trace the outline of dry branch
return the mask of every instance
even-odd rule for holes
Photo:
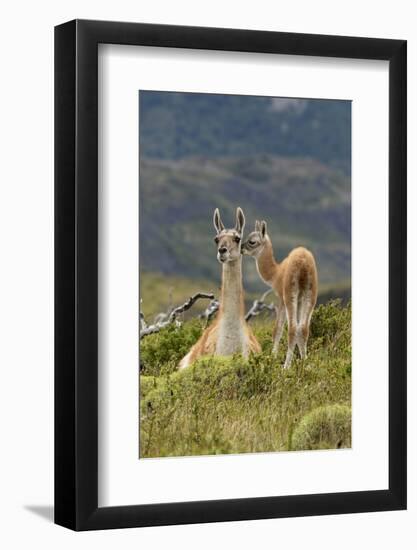
[[[144,337],[158,332],[172,323],[177,321],[178,316],[192,307],[197,300],[202,299],[210,299],[211,301],[206,309],[198,317],[209,322],[219,309],[220,305],[219,301],[215,299],[213,294],[209,293],[198,292],[181,305],[167,312],[162,312],[156,315],[154,322],[155,323],[148,325],[141,310],[140,313],[140,340]],[[273,303],[267,304],[265,302],[266,297],[272,292],[271,288],[262,295],[260,299],[256,299],[246,314],[245,319],[247,322],[253,317],[257,316],[264,311],[275,312],[275,306]]]
[[[144,315],[142,311],[140,311],[140,329],[141,331],[146,329],[147,328],[147,324],[145,320]]]
[[[220,305],[219,301],[217,299],[213,299],[209,304],[205,311],[200,314],[198,318],[205,319],[207,322],[211,320],[214,315],[218,310]]]
[[[261,312],[266,310],[271,312],[275,312],[275,306],[271,301],[270,305],[265,303],[265,298],[273,291],[270,289],[263,294],[259,300],[257,299],[254,301],[252,307],[248,311],[245,316],[245,320],[248,321],[252,318],[260,314]]]
[[[214,294],[208,293],[198,292],[192,296],[185,302],[181,305],[175,308],[167,315],[165,320],[161,320],[158,322],[148,326],[146,323],[142,312],[140,312],[141,326],[140,335],[140,339],[150,334],[158,332],[163,328],[176,321],[177,316],[191,308],[194,304],[194,303],[200,299],[207,299],[214,300]]]

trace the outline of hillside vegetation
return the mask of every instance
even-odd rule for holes
[[[317,307],[313,315],[308,359],[294,359],[291,369],[282,369],[286,347],[285,333],[277,358],[271,354],[271,339],[272,323],[270,319],[255,320],[252,325],[264,351],[245,360],[240,355],[229,358],[203,358],[187,369],[177,372],[178,362],[200,335],[204,324],[196,319],[187,320],[182,326],[171,325],[159,333],[143,338],[140,348],[140,457],[155,457],[279,451],[350,447],[351,365],[351,305],[343,307],[337,300]]]

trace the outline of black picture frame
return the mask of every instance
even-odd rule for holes
[[[85,530],[332,514],[406,509],[406,111],[406,41],[212,28],[204,28],[96,21],[74,20],[55,27],[55,523],[76,530]],[[98,313],[98,45],[103,43],[312,56],[382,60],[389,61],[389,489],[328,494],[314,494],[112,507],[98,507]]]

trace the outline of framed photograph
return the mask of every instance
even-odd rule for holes
[[[76,530],[86,530],[406,509],[406,41],[395,40],[77,20],[55,27],[55,523]]]

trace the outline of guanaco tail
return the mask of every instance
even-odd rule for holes
[[[261,348],[256,338],[244,318],[244,306],[242,276],[242,264],[241,243],[245,222],[245,218],[242,210],[239,206],[236,212],[236,223],[234,229],[226,229],[221,219],[217,207],[214,213],[213,221],[216,232],[215,238],[217,258],[222,267],[222,280],[220,306],[216,319],[203,333],[200,338],[181,361],[179,365],[180,369],[187,367],[200,357],[208,355],[226,356],[239,353],[246,357],[251,352],[260,352]]]
[[[277,297],[276,320],[273,335],[273,352],[277,353],[286,319],[288,324],[288,346],[284,368],[288,368],[291,364],[295,346],[297,345],[302,358],[306,357],[311,318],[317,299],[318,279],[316,265],[313,254],[304,247],[294,248],[282,262],[275,261],[272,244],[267,232],[267,225],[265,221],[255,221],[255,231],[249,234],[246,240],[242,245],[242,254],[248,255],[255,258],[258,272],[262,280],[273,289]]]

